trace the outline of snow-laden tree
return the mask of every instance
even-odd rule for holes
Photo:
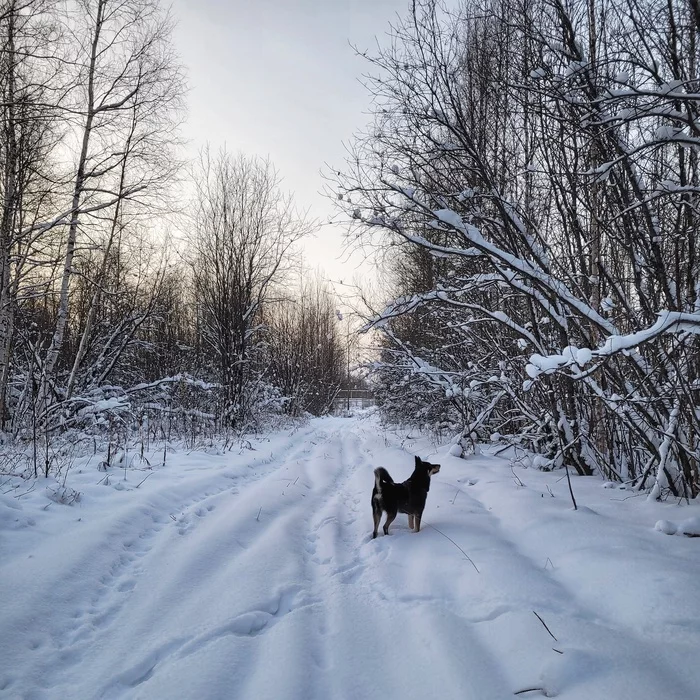
[[[449,10],[433,0],[414,2],[410,16],[393,28],[391,45],[368,59],[377,70],[368,78],[376,117],[369,131],[356,139],[352,156],[332,186],[354,224],[353,234],[393,246],[409,265],[412,250],[420,249],[437,260],[428,287],[409,283],[370,323],[385,334],[382,370],[425,383],[424,401],[448,400],[461,420],[465,439],[495,433],[546,451],[552,464],[569,463],[581,474],[595,472],[653,487],[653,494],[696,495],[700,486],[697,467],[698,313],[697,161],[698,127],[697,22],[691,4],[544,0],[493,0]],[[429,329],[430,341],[413,344],[415,329]]]

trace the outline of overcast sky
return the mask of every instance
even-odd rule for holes
[[[342,164],[344,152],[342,143],[368,122],[369,97],[358,79],[368,66],[353,53],[350,42],[362,49],[374,47],[376,37],[382,42],[389,23],[406,10],[409,0],[174,0],[173,11],[178,21],[176,36],[179,52],[189,72],[189,116],[185,131],[194,153],[206,140],[215,146],[225,143],[231,151],[240,150],[249,155],[269,156],[284,178],[283,187],[296,193],[299,206],[310,209],[313,216],[327,221],[333,208],[319,193],[323,184],[319,172],[325,163]],[[337,259],[342,253],[342,228],[325,226],[306,246],[306,259],[311,266],[321,266],[330,278],[351,280],[359,257],[350,263]]]

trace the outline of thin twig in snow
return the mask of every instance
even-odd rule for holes
[[[137,484],[136,488],[140,488],[138,487],[145,482],[149,477],[155,473],[156,472],[150,472],[144,479]]]
[[[542,618],[537,612],[533,610],[533,614],[538,618],[549,634],[555,641],[558,641]]]
[[[439,529],[429,523],[423,523],[427,525],[433,529],[451,542],[454,546],[458,548],[460,552],[462,552],[466,558],[472,565],[477,572],[477,573],[481,573],[473,561],[461,547],[453,540]]]
[[[519,477],[515,474],[513,466],[511,465],[510,467],[513,478],[517,486],[521,487],[525,487],[525,485]]]
[[[545,688],[539,687],[531,687],[514,692],[514,695],[519,695],[524,694],[529,692],[533,692],[537,691],[542,693],[545,697],[549,697],[549,696]]]
[[[571,498],[573,503],[574,510],[577,510],[577,504],[574,495],[572,487],[568,465],[565,463],[566,476],[569,489]]]

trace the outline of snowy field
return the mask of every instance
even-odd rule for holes
[[[563,475],[527,469],[500,458],[483,456],[462,460],[447,455],[447,449],[384,432],[373,417],[317,419],[302,427],[253,442],[254,449],[220,455],[178,452],[137,487],[147,472],[111,470],[108,481],[92,462],[75,466],[67,482],[83,495],[72,507],[49,501],[45,481],[24,497],[0,495],[0,698],[67,700],[133,698],[178,700],[487,699],[558,697],[570,700],[696,700],[700,695],[700,539],[666,535],[654,528],[661,519],[679,523],[700,513],[700,507],[651,503],[627,490],[605,488],[597,478],[572,478],[579,511],[573,511]],[[431,525],[418,534],[409,532],[405,515],[396,519],[391,536],[371,541],[373,468],[383,464],[397,480],[409,477],[415,452],[443,466],[433,481],[424,520]]]

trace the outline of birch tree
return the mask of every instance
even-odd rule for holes
[[[66,232],[54,331],[43,360],[40,394],[44,410],[49,396],[56,395],[56,369],[65,340],[69,311],[71,283],[79,233],[105,210],[113,209],[111,232],[112,237],[125,202],[137,202],[171,175],[173,127],[183,87],[180,70],[170,48],[171,21],[156,2],[149,0],[82,0],[68,8],[66,24],[77,51],[75,62],[77,78],[74,90],[76,123],[74,133],[77,152],[70,204],[66,218]],[[80,348],[69,379],[68,394],[72,391],[76,372],[82,360]]]

